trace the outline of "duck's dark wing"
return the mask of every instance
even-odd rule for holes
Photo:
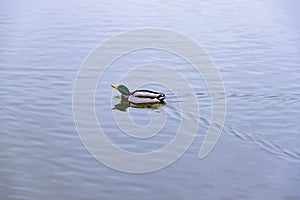
[[[153,103],[162,102],[165,98],[165,94],[156,92],[149,90],[137,90],[132,93],[131,94],[131,98],[134,99],[140,99],[139,102],[147,102]]]

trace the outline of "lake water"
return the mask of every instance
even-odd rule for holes
[[[144,2],[124,1],[18,1],[0,1],[0,129],[0,199],[300,199],[300,120],[300,28],[299,2],[276,0],[232,2],[225,2],[220,0],[187,2],[181,1],[162,2],[154,0]],[[191,38],[204,48],[216,65],[222,77],[226,93],[227,110],[225,123],[221,137],[211,153],[203,159],[198,159],[198,153],[211,116],[211,99],[203,78],[199,77],[188,64],[181,59],[164,51],[150,50],[138,51],[123,56],[111,65],[98,84],[95,96],[96,115],[102,124],[108,138],[120,147],[132,152],[150,152],[162,147],[172,140],[180,118],[180,102],[174,93],[158,85],[144,85],[148,88],[166,92],[166,104],[155,109],[126,107],[126,112],[113,108],[120,100],[109,84],[116,83],[122,75],[135,66],[149,63],[158,63],[171,66],[185,77],[193,87],[200,111],[200,125],[193,143],[180,159],[167,167],[155,172],[136,174],[120,172],[106,166],[94,158],[84,146],[77,132],[73,118],[72,103],[73,88],[77,73],[86,57],[100,43],[121,32],[144,27],[158,27],[177,31]],[[136,124],[143,126],[149,124],[149,112],[165,113],[169,121],[157,137],[144,140],[130,137],[122,133],[117,127],[112,116],[130,113]],[[167,76],[171,84],[176,82],[173,77]],[[189,98],[188,94],[182,91],[182,97]]]

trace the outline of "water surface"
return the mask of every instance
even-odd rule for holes
[[[299,65],[300,61],[299,4],[291,1],[247,1],[230,3],[218,0],[193,2],[171,1],[162,3],[154,0],[146,2],[120,1],[107,2],[91,1],[0,1],[0,18],[0,120],[0,199],[197,199],[300,199],[299,187],[300,183],[300,148],[299,128],[300,92]],[[172,138],[178,122],[180,113],[176,96],[165,88],[154,85],[146,85],[150,88],[161,90],[167,94],[166,105],[156,110],[164,109],[168,116],[168,122],[161,135],[143,142],[126,136],[119,131],[111,118],[113,112],[117,113],[122,111],[112,109],[111,101],[112,91],[110,84],[118,80],[120,76],[134,66],[151,62],[169,65],[184,75],[193,87],[200,106],[200,127],[193,143],[186,153],[174,164],[158,172],[136,175],[123,173],[110,169],[99,162],[85,149],[75,129],[72,112],[72,97],[73,85],[78,69],[85,58],[97,44],[120,32],[142,27],[160,27],[178,31],[192,38],[205,49],[217,65],[223,79],[227,98],[227,112],[225,125],[221,138],[212,152],[203,160],[198,160],[197,155],[210,118],[210,96],[203,79],[197,76],[189,64],[177,57],[166,52],[150,51],[134,52],[118,59],[107,72],[99,83],[95,97],[97,114],[100,121],[104,121],[110,139],[123,148],[139,152],[152,151],[168,143]],[[127,108],[136,123],[142,126],[149,122],[148,109]],[[118,104],[119,98],[113,98],[113,104]],[[182,91],[183,96],[189,95]]]

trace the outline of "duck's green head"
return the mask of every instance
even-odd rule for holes
[[[118,85],[120,86],[113,84],[111,86],[116,89],[122,94],[125,95],[129,95],[130,93],[129,89],[124,85]]]

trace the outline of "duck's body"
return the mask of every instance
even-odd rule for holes
[[[137,90],[127,95],[122,95],[122,99],[126,100],[129,102],[137,104],[154,103],[160,103],[164,101],[165,97],[166,96],[162,93],[160,93],[148,90]]]
[[[129,92],[128,88],[126,86],[122,85],[119,86],[112,84],[112,87],[118,90],[121,94],[122,99],[123,101],[127,101],[131,103],[138,104],[146,104],[157,103],[161,103],[163,102],[165,98],[165,94],[148,90],[137,90],[133,92]]]

